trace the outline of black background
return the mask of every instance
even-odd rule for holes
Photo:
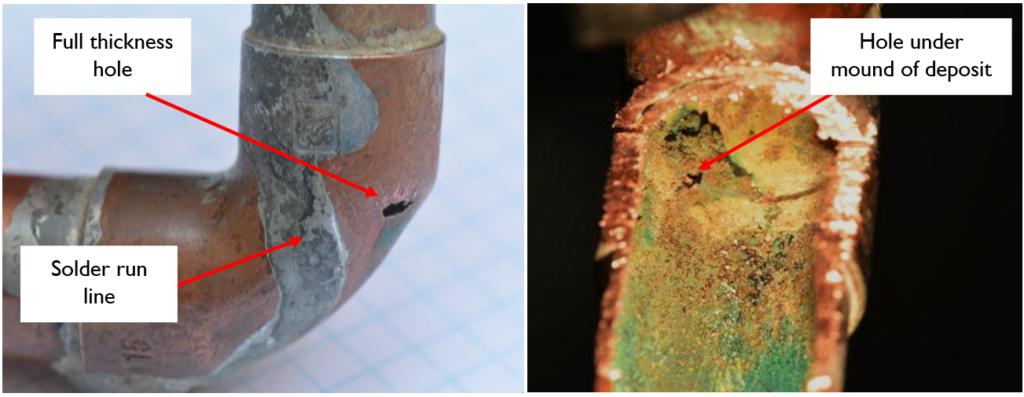
[[[1017,203],[1022,202],[1018,163],[1022,163],[1020,5],[885,5],[882,10],[885,18],[1013,18],[1014,96],[882,96],[879,148],[880,181],[867,313],[849,344],[846,391],[1022,391],[1020,303],[1022,266],[1018,262]],[[612,123],[616,109],[628,99],[631,88],[621,48],[582,53],[571,45],[566,6],[529,4],[528,161],[529,166],[528,335],[529,391],[587,391],[592,389],[594,340],[600,294],[593,254],[597,244],[603,189],[612,146]]]

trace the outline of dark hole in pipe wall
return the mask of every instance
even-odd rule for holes
[[[412,202],[404,201],[399,202],[391,204],[384,208],[383,213],[382,211],[384,217],[391,217],[399,214],[405,211],[408,207],[412,205]]]
[[[703,175],[703,172],[699,172],[695,173],[687,173],[683,181],[684,187],[691,188],[695,185],[701,183]]]

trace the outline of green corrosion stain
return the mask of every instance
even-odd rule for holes
[[[404,212],[394,216],[385,217],[385,224],[375,247],[375,251],[388,250],[393,246],[399,236],[407,225],[411,215],[409,212]]]
[[[649,198],[645,196],[641,205],[641,219],[646,219],[648,223],[653,224],[657,222],[657,218],[650,210],[653,205]],[[656,228],[647,228],[641,231],[641,242],[643,246],[649,248],[655,246],[655,238]]]
[[[764,323],[767,327],[763,342],[767,347],[766,351],[758,353],[755,358],[753,368],[745,374],[743,379],[744,391],[799,391],[807,376],[809,353],[805,336],[798,333],[791,321],[783,321],[779,336],[773,336],[770,323]]]
[[[611,359],[623,376],[613,384],[618,391],[799,391],[803,388],[812,354],[814,292],[812,286],[815,222],[825,204],[821,186],[835,153],[815,139],[816,123],[803,114],[729,156],[710,170],[697,174],[701,160],[713,158],[786,115],[765,96],[746,90],[741,100],[686,105],[669,115],[659,125],[644,132],[648,145],[643,166],[640,217],[633,238],[630,265],[621,300],[622,309],[615,326],[615,349]]]

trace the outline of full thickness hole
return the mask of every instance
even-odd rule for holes
[[[402,201],[397,203],[393,203],[384,208],[383,213],[382,211],[384,217],[392,217],[402,213],[408,209],[412,204],[412,202],[406,201]]]

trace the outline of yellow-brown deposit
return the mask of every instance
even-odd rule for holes
[[[622,284],[621,311],[614,331],[618,338],[613,356],[616,375],[615,390],[712,391],[802,391],[812,358],[814,315],[813,267],[816,259],[813,238],[824,203],[827,172],[835,153],[815,136],[818,126],[810,115],[801,115],[721,160],[708,171],[697,171],[702,159],[711,159],[783,118],[786,109],[773,103],[767,94],[746,90],[740,95],[681,105],[641,133],[647,143],[640,180],[640,214],[632,235],[629,278]]]

